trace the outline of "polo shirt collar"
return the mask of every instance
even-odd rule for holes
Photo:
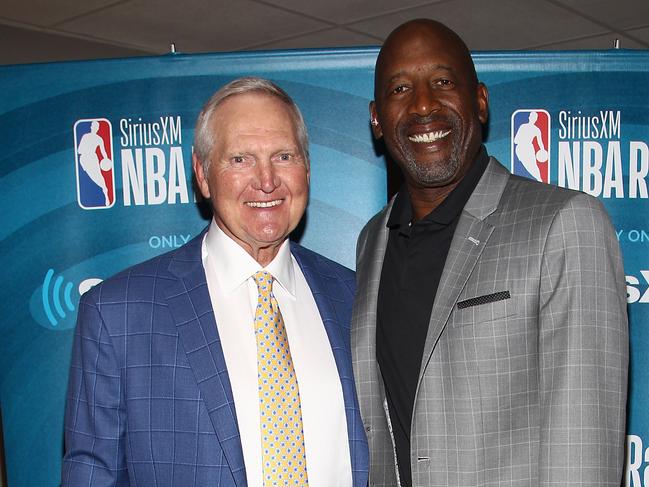
[[[423,223],[429,222],[448,225],[460,214],[477,185],[488,164],[489,160],[485,147],[482,145],[475,160],[464,177],[460,182],[438,207],[433,210],[422,219]],[[398,229],[403,235],[410,235],[413,211],[409,194],[405,182],[400,189],[396,197],[386,225],[390,229]]]

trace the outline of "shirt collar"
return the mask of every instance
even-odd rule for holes
[[[205,239],[205,252],[209,257],[211,268],[222,289],[229,293],[234,291],[260,270],[266,270],[274,277],[275,281],[293,297],[295,297],[295,280],[293,264],[293,258],[290,252],[290,246],[288,238],[283,242],[276,256],[267,266],[263,267],[256,261],[237,243],[222,230],[213,219]]]
[[[475,160],[461,181],[445,199],[441,204],[421,220],[425,222],[434,222],[442,224],[449,224],[460,214],[478,183],[488,164],[489,160],[485,147],[482,145]],[[410,234],[409,228],[412,220],[412,206],[407,188],[404,182],[396,197],[386,225],[389,228],[398,228],[401,233]]]
[[[397,194],[387,221],[386,226],[389,228],[406,228],[409,226],[412,219],[412,208],[407,188],[405,183],[403,183]]]

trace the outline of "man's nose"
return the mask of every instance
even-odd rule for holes
[[[435,111],[439,110],[440,106],[441,106],[436,92],[428,83],[422,83],[414,87],[414,95],[412,101],[411,112],[421,116],[426,116]]]
[[[257,189],[259,189],[266,193],[271,193],[281,184],[277,174],[277,171],[272,161],[264,161],[257,164],[256,179]]]

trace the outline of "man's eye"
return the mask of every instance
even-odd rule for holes
[[[449,79],[443,78],[439,79],[435,82],[435,83],[440,86],[445,87],[450,87],[454,85],[453,81]]]
[[[405,85],[398,85],[392,89],[392,93],[396,94],[400,94],[406,92],[408,89],[409,88]]]
[[[277,153],[273,158],[274,161],[284,163],[299,163],[301,159],[299,153],[293,152],[283,152],[281,153]]]
[[[240,164],[245,162],[245,157],[243,156],[233,156],[231,159],[232,162],[236,164]]]

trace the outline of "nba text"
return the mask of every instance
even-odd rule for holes
[[[621,111],[600,111],[595,114],[583,114],[578,110],[575,115],[569,110],[559,111],[558,150],[558,171],[557,182],[559,186],[580,190],[595,196],[607,198],[649,198],[646,178],[649,174],[649,147],[645,141],[630,141],[628,145],[623,147],[621,141]],[[625,167],[628,176],[623,176]]]

